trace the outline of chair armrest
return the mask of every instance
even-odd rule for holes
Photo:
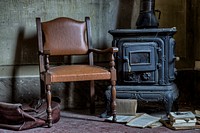
[[[114,53],[118,52],[118,48],[116,47],[111,47],[103,50],[97,49],[89,49],[89,52],[92,52],[100,54],[107,53]]]

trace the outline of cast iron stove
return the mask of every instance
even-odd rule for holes
[[[163,101],[165,105],[166,111],[168,114],[171,110],[174,102],[178,96],[178,90],[174,82],[176,73],[175,64],[176,57],[174,51],[175,45],[175,41],[173,37],[176,31],[176,28],[155,28],[150,29],[126,29],[112,30],[108,32],[113,35],[113,44],[111,45],[118,47],[119,51],[116,55],[117,80],[117,84],[116,88],[117,92],[117,98],[131,98],[144,101]]]
[[[155,0],[141,0],[140,14],[136,24],[138,29],[122,29],[110,30],[109,32],[113,37],[112,46],[119,47],[119,52],[115,56],[116,60],[117,78],[117,83],[116,88],[117,94],[117,98],[124,99],[135,99],[148,102],[153,101],[157,102],[160,101],[164,103],[167,115],[172,109],[173,103],[178,97],[179,93],[176,85],[174,82],[176,73],[175,64],[176,57],[175,56],[175,40],[172,36],[177,32],[176,28],[158,28],[158,23],[156,18],[154,14],[154,10]],[[107,98],[109,102],[109,94],[107,94]]]

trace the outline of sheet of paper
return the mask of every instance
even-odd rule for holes
[[[137,116],[129,116],[121,115],[117,115],[116,118],[118,123],[126,123],[130,121],[131,120]],[[110,117],[105,120],[112,121],[113,116]]]

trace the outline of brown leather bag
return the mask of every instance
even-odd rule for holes
[[[45,100],[43,99],[42,99],[35,102],[30,103],[32,104],[14,104],[10,103],[0,102],[0,128],[4,128],[14,130],[22,130],[29,129],[37,127],[46,126],[47,115],[46,111],[46,107],[47,105]],[[52,111],[53,123],[55,123],[59,121],[60,117],[60,102],[57,97],[56,100],[52,99]]]

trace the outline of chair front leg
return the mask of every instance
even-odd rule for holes
[[[52,127],[52,113],[51,100],[51,96],[52,98],[51,93],[51,85],[47,85],[46,87],[47,91],[46,90],[47,98],[46,96],[47,100],[47,121],[48,127]]]
[[[116,86],[115,88],[116,84],[116,81],[111,81],[112,87],[111,85],[111,90],[112,100],[111,98],[112,101],[111,106],[112,110],[113,120],[111,121],[116,122]]]
[[[110,63],[111,81],[111,95],[112,97],[111,102],[112,100],[111,106],[113,118],[113,122],[116,122],[116,79],[117,81],[116,72],[114,59],[114,55],[112,53]]]

